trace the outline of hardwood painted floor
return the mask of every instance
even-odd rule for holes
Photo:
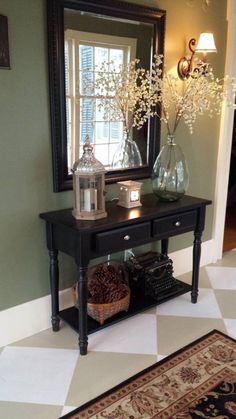
[[[83,404],[149,366],[207,333],[211,330],[217,329],[236,339],[236,312],[235,308],[236,294],[236,249],[224,254],[222,259],[213,264],[200,268],[199,289],[199,295],[197,304],[191,304],[189,293],[184,294],[137,315],[99,331],[89,335],[89,354],[84,357],[79,355],[77,340],[78,336],[71,328],[62,322],[60,330],[55,333],[50,329],[46,330],[0,349],[0,419],[56,419]],[[179,278],[187,283],[191,283],[191,273],[186,273]]]

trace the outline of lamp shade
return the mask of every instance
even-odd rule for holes
[[[195,52],[209,53],[210,52],[217,52],[213,34],[205,32],[206,33],[201,33],[196,47]]]

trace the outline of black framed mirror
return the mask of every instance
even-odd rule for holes
[[[55,192],[72,189],[72,176],[70,168],[73,164],[73,160],[79,159],[86,133],[90,135],[94,144],[95,156],[107,167],[106,183],[112,183],[120,180],[144,178],[149,177],[160,146],[160,123],[158,117],[153,117],[138,131],[134,129],[134,138],[139,147],[142,158],[142,164],[137,167],[121,169],[114,169],[110,164],[107,156],[113,152],[121,126],[113,121],[96,120],[96,107],[87,96],[75,99],[72,92],[77,90],[77,82],[71,83],[78,76],[80,66],[76,72],[76,59],[73,63],[73,57],[81,53],[80,62],[91,60],[91,56],[98,61],[106,54],[117,60],[129,53],[129,59],[138,58],[142,66],[149,68],[154,55],[164,53],[165,11],[116,0],[47,0],[48,32],[49,81],[53,170],[53,186]],[[81,111],[81,103],[86,104],[85,111]],[[122,47],[115,45],[117,38],[119,43]],[[81,40],[81,33],[83,41],[77,41],[77,38]]]

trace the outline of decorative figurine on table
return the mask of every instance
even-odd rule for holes
[[[142,206],[141,202],[140,201],[140,191],[142,184],[142,182],[138,182],[130,180],[126,181],[120,182],[117,182],[119,186],[119,198],[118,205],[121,206],[128,208],[132,208]]]

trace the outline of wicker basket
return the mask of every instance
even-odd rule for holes
[[[94,319],[100,323],[100,325],[103,325],[105,320],[122,311],[128,311],[129,306],[130,302],[130,290],[128,286],[127,288],[127,295],[123,298],[117,301],[109,303],[103,304],[87,303],[87,312],[90,317]],[[77,306],[78,296],[77,287],[75,284],[72,289],[74,300],[75,306]]]

